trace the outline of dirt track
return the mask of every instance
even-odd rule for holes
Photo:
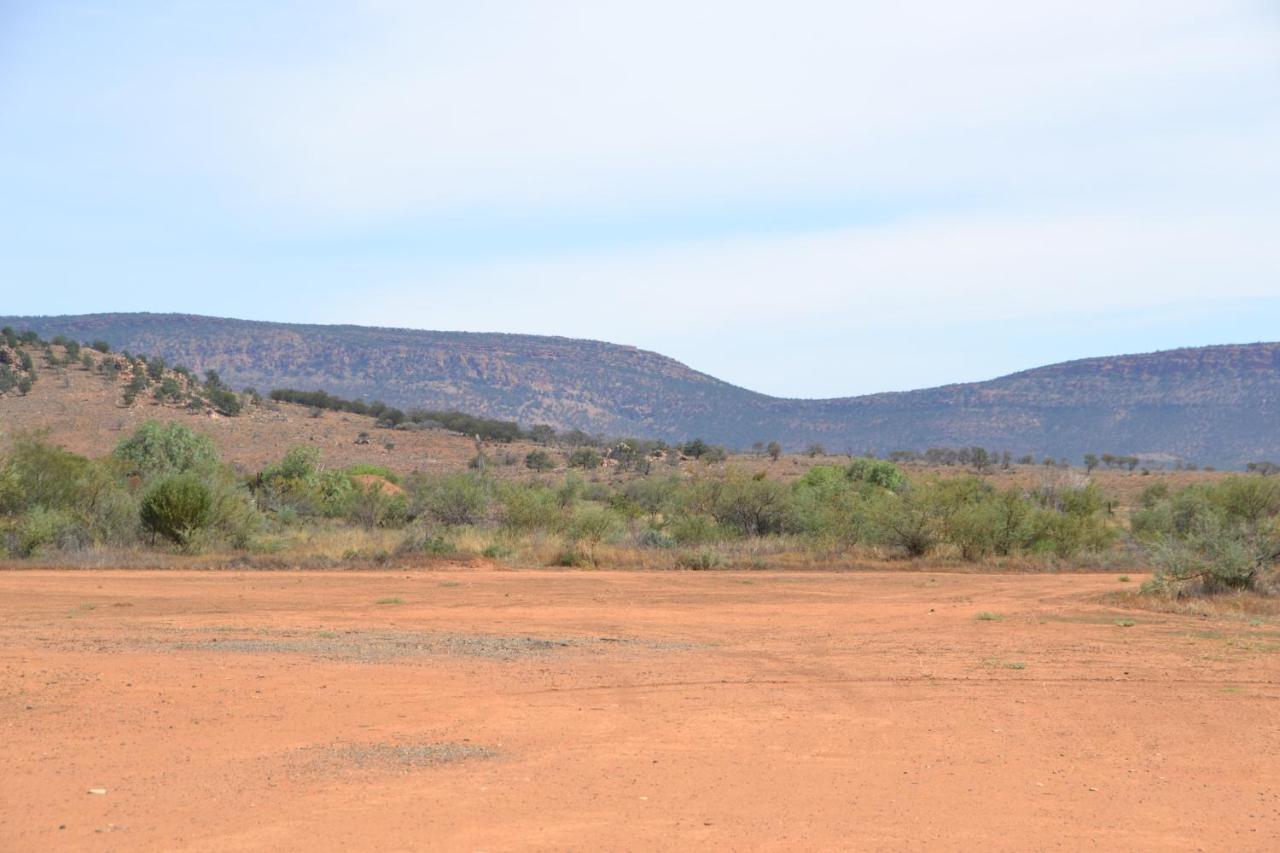
[[[675,849],[1275,849],[1280,830],[1280,626],[1113,610],[1095,598],[1119,587],[1115,575],[1015,576],[883,574],[464,572],[263,574],[82,572],[0,572],[0,850]]]

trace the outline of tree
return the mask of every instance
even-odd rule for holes
[[[211,439],[175,422],[164,424],[149,420],[116,447],[114,455],[128,466],[131,472],[144,476],[195,471],[205,473],[216,467],[219,461],[218,452]]]
[[[696,438],[676,448],[684,455],[696,459],[701,458],[711,448],[708,444],[700,438]]]
[[[539,472],[549,471],[555,468],[555,463],[550,454],[542,450],[536,450],[527,454],[524,461],[527,468]]]
[[[529,438],[534,442],[540,444],[550,444],[555,440],[556,432],[554,428],[545,424],[534,424],[528,431]]]
[[[767,454],[773,461],[777,461],[780,457],[782,453],[782,448],[778,441],[770,441],[767,445],[766,450]]]
[[[592,469],[599,468],[603,461],[601,455],[593,449],[589,448],[580,448],[571,453],[567,460],[570,467],[586,469]]]
[[[819,443],[812,443],[806,448],[806,453],[809,457],[813,458],[827,455],[823,445]]]
[[[237,393],[221,385],[210,386],[206,385],[206,395],[210,404],[215,410],[224,415],[232,417],[239,415],[242,410],[242,405]]]
[[[1086,470],[1089,473],[1096,469],[1100,461],[1098,456],[1093,453],[1088,453],[1084,455],[1084,462]]]

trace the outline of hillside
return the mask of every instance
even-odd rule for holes
[[[104,339],[117,348],[155,354],[200,371],[214,367],[234,386],[319,388],[341,396],[383,400],[399,407],[455,408],[481,415],[605,433],[679,439],[696,436],[738,447],[775,438],[793,450],[818,441],[834,452],[971,445],[1076,459],[1086,452],[1108,452],[1183,459],[1226,467],[1280,455],[1280,343],[1197,348],[1081,360],[1034,369],[987,381],[917,391],[824,400],[777,399],[725,383],[653,352],[593,341],[520,335],[267,323],[172,314],[101,314],[76,316],[0,318],[1,324],[85,340]]]

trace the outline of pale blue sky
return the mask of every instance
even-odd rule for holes
[[[0,315],[128,310],[179,311],[272,320],[524,332],[598,338],[655,349],[736,384],[786,396],[834,396],[978,379],[1069,357],[1280,338],[1280,3],[1231,0],[976,2],[540,2],[0,2]]]

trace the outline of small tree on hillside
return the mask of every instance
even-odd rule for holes
[[[526,467],[533,471],[540,472],[550,471],[555,468],[555,463],[550,454],[542,450],[535,450],[526,455],[524,462]]]

